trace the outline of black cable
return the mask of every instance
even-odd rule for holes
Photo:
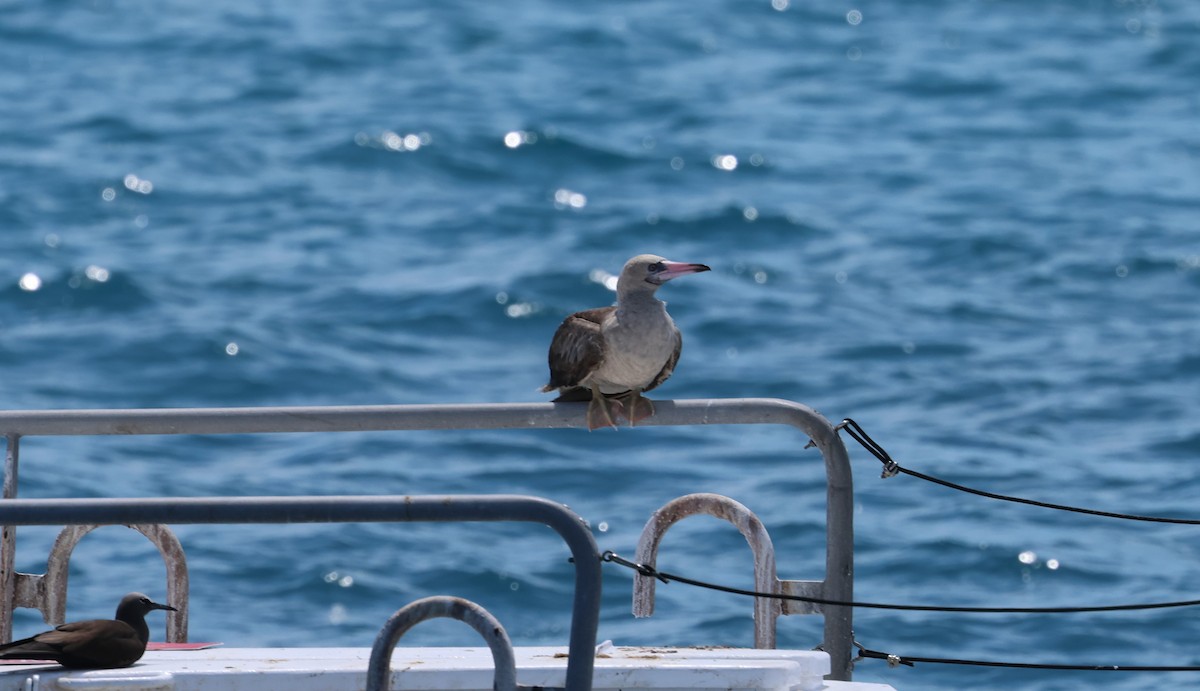
[[[603,553],[601,559],[634,569],[644,576],[655,578],[665,583],[673,581],[730,593],[831,605],[906,610],[991,613],[1059,613],[1131,610],[1200,605],[1200,600],[1182,602],[1092,607],[1032,608],[990,608],[922,606],[856,602],[843,602],[811,597],[765,593],[707,583],[657,570],[653,567],[626,560],[610,550]],[[944,664],[966,666],[1073,671],[1196,672],[1200,672],[1200,666],[1144,666],[1035,663],[975,660],[918,656],[903,656],[871,650],[854,641],[854,645],[859,649],[859,658],[886,660],[891,668],[900,665],[913,666],[917,663]]]
[[[900,665],[913,666],[917,663],[925,663],[1008,668],[1071,671],[1112,671],[1135,672],[1200,672],[1200,666],[1147,666],[1101,665],[1047,663],[1033,663],[945,658],[894,655],[868,649],[855,641],[854,645],[859,648],[859,658],[886,660],[891,668]]]
[[[798,601],[823,605],[910,611],[925,611],[963,613],[992,613],[1027,614],[1109,612],[1200,606],[1200,600],[1139,604],[1073,607],[1026,608],[1012,607],[984,607],[916,605],[831,600],[823,598],[796,595],[765,593],[705,582],[657,570],[653,567],[627,560],[608,549],[601,555],[603,561],[616,563],[638,571],[641,575],[655,578],[665,583],[673,581],[727,593],[766,598]]]
[[[1190,525],[1200,525],[1200,519],[1190,519],[1137,515],[1082,508],[998,494],[972,488],[918,472],[901,466],[893,460],[887,452],[865,433],[853,419],[845,418],[837,428],[846,433],[882,462],[884,466],[883,478],[888,478],[901,473],[955,490],[987,498],[1057,510],[1096,516],[1136,521]]]

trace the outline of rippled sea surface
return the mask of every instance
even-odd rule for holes
[[[548,339],[566,313],[612,302],[602,278],[642,251],[714,267],[662,289],[685,336],[683,357],[659,398],[779,397],[812,405],[834,420],[853,416],[905,466],[988,490],[1116,511],[1197,517],[1200,504],[1200,4],[1181,2],[772,2],[260,2],[154,3],[126,0],[71,3],[0,0],[0,406],[6,409],[435,403],[542,401]],[[789,428],[638,429],[210,437],[28,438],[22,444],[22,497],[480,493],[531,493],[566,503],[590,521],[601,547],[629,555],[650,512],[677,495],[708,490],[736,497],[767,521],[784,579],[822,576],[824,488],[819,455]],[[179,527],[193,573],[191,638],[235,645],[368,645],[389,613],[416,597],[452,592],[495,611],[518,644],[565,644],[571,586],[566,550],[547,531],[507,525]],[[872,601],[1004,606],[1103,604],[1200,598],[1200,536],[1195,527],[1136,524],[990,502],[903,477],[879,480],[879,463],[855,446],[857,596]],[[1194,611],[1041,616],[858,612],[855,632],[866,646],[899,654],[1081,664],[1200,664]],[[629,615],[630,572],[607,566],[601,636],[623,644],[751,644],[750,603],[734,596],[665,585],[653,619]],[[104,616],[131,586],[163,596],[162,565],[137,535],[114,527],[85,540],[72,565],[70,618]],[[1153,675],[888,667],[866,660],[855,677],[911,688],[1149,689],[1196,679]],[[694,519],[671,531],[660,568],[747,587],[752,563],[740,535],[712,519]],[[53,530],[22,529],[18,569],[40,574]],[[810,648],[821,637],[818,618],[781,620],[781,645]],[[413,643],[475,644],[464,626],[431,624],[412,633]],[[42,626],[33,612],[19,612],[18,635]]]

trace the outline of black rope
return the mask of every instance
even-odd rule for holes
[[[984,607],[917,605],[832,600],[816,597],[760,592],[705,582],[661,571],[651,566],[630,561],[609,550],[602,553],[602,561],[615,563],[635,570],[641,575],[655,578],[665,583],[672,581],[723,592],[756,597],[798,601],[824,605],[892,610],[964,613],[990,613],[1029,614],[1109,612],[1200,606],[1200,600],[1138,604],[1095,606],[1030,608],[1014,607]]]
[[[1200,672],[1200,666],[1143,666],[1034,663],[999,661],[992,661],[896,655],[871,650],[854,641],[854,645],[859,649],[859,658],[886,660],[891,668],[901,665],[913,667],[917,663],[922,663],[1046,670],[1085,671],[1159,672]]]
[[[865,433],[853,419],[847,418],[836,428],[846,433],[882,462],[884,466],[882,477],[888,478],[901,473],[955,490],[987,498],[1057,510],[1096,516],[1136,521],[1190,525],[1200,525],[1200,519],[1190,519],[1137,515],[1082,508],[998,494],[969,487],[921,473],[901,466],[893,460],[887,452]]]

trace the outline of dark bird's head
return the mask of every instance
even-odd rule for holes
[[[152,611],[157,610],[178,611],[174,607],[154,602],[142,593],[134,592],[124,596],[117,607],[115,619],[123,622],[132,627],[144,645],[149,639],[149,630],[145,620],[145,615]]]
[[[154,602],[142,593],[134,592],[124,596],[117,607],[115,619],[125,620],[129,617],[135,617],[142,618],[151,611],[157,610],[178,611],[174,607]]]
[[[623,293],[644,291],[653,292],[664,283],[680,276],[700,272],[709,271],[710,267],[703,264],[676,262],[667,260],[659,255],[643,254],[634,257],[627,261],[618,280],[617,291]]]

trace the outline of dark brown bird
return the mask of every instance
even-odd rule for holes
[[[665,303],[654,296],[660,286],[676,277],[710,270],[707,265],[669,261],[659,256],[646,254],[633,257],[625,265],[616,285],[617,305],[578,312],[567,317],[558,328],[551,342],[548,357],[551,378],[541,391],[558,391],[561,395],[554,401],[590,401],[586,417],[589,429],[614,425],[615,414],[624,415],[632,424],[654,414],[654,405],[640,394],[653,389],[670,377],[680,355],[682,343],[680,332],[667,312]]]
[[[132,665],[143,656],[149,639],[149,630],[144,616],[152,610],[178,611],[173,607],[153,602],[144,594],[135,592],[124,596],[118,606],[114,620],[89,620],[66,623],[50,631],[0,646],[0,659],[42,660],[53,661],[69,668],[120,668]]]

